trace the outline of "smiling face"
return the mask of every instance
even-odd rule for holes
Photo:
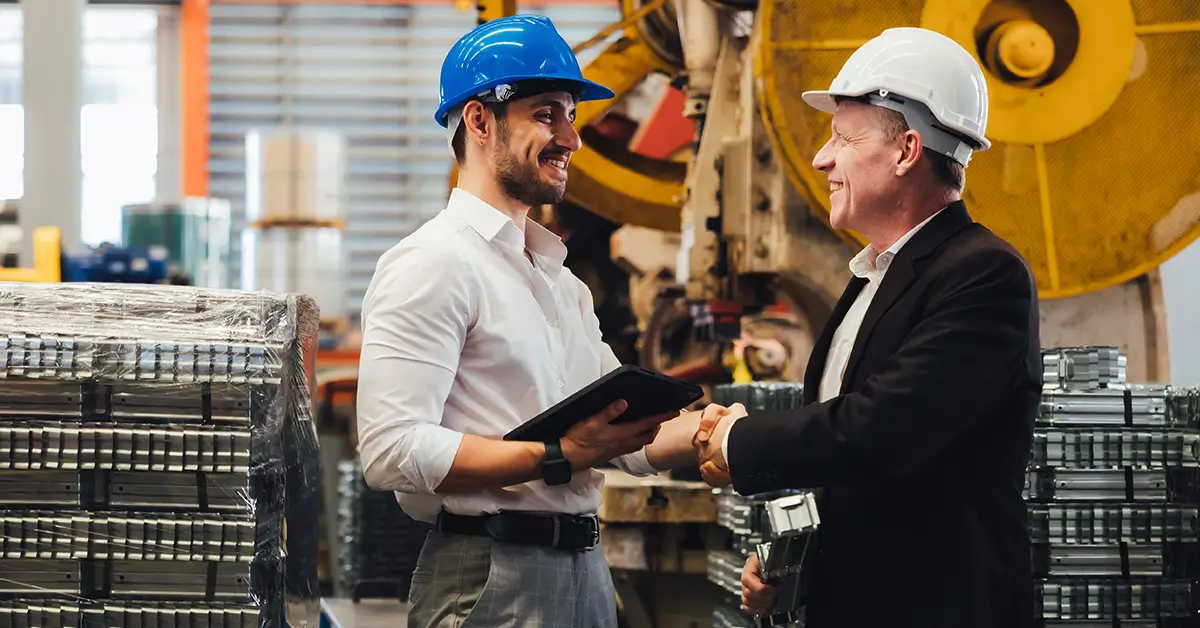
[[[490,158],[492,170],[507,195],[528,205],[561,203],[565,195],[568,165],[572,154],[580,148],[581,140],[574,126],[576,101],[568,92],[548,92],[525,98],[514,100],[508,104],[505,115],[497,120],[496,141]]]
[[[828,175],[830,194],[830,221],[833,228],[869,232],[871,224],[885,217],[897,198],[897,186],[902,167],[904,143],[888,130],[884,117],[875,106],[852,101],[839,102],[833,118],[831,137],[814,158],[812,166]]]

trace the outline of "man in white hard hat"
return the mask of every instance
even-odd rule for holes
[[[799,410],[747,414],[743,407],[710,408],[697,436],[706,480],[748,495],[786,488],[816,488],[822,522],[808,572],[807,628],[851,627],[926,628],[1016,628],[1033,625],[1030,543],[1022,489],[1042,383],[1036,283],[1025,261],[1011,246],[970,218],[962,198],[964,172],[973,152],[987,149],[987,88],[978,62],[956,42],[931,30],[900,28],[886,31],[854,52],[828,90],[805,92],[804,101],[833,115],[832,134],[812,163],[829,177],[832,227],[861,232],[871,243],[849,263],[852,277],[812,352],[805,377],[804,404]],[[743,605],[756,613],[771,609],[778,592],[759,579],[754,557],[743,570]]]

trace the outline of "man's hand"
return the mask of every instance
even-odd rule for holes
[[[742,609],[755,614],[764,614],[771,611],[775,603],[778,593],[777,588],[762,581],[759,576],[759,565],[757,555],[751,555],[744,566],[741,577],[742,590],[741,599]]]
[[[727,431],[734,421],[747,415],[743,404],[736,403],[728,408],[715,404],[710,404],[703,412],[699,427],[693,440],[702,477],[713,488],[722,488],[732,483],[727,464],[722,451],[722,447]]]
[[[683,411],[676,417],[662,424],[655,440],[645,448],[647,460],[653,467],[659,471],[688,467],[697,463],[697,456],[694,444],[695,434],[700,424],[702,415],[702,411]]]
[[[572,464],[573,472],[589,468],[601,462],[637,451],[654,441],[661,424],[679,415],[679,410],[645,418],[634,422],[614,425],[610,423],[626,410],[628,404],[623,400],[618,400],[599,413],[571,427],[562,439],[563,456]]]

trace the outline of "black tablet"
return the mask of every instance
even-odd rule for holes
[[[628,409],[611,422],[616,424],[683,409],[703,397],[703,389],[698,385],[631,365],[623,365],[506,434],[504,440],[540,442],[561,438],[571,426],[599,412],[618,399],[625,399]]]

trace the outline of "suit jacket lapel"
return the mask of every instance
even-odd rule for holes
[[[941,244],[972,223],[962,200],[949,205],[912,237],[893,258],[884,278],[870,304],[858,333],[844,374],[841,392],[846,392],[852,381],[864,348],[869,341],[876,325],[883,316],[907,290],[917,276],[919,263],[938,249]]]
[[[832,340],[833,335],[866,283],[865,279],[853,276],[835,306],[814,345],[806,367],[802,397],[805,405],[816,400]]]

